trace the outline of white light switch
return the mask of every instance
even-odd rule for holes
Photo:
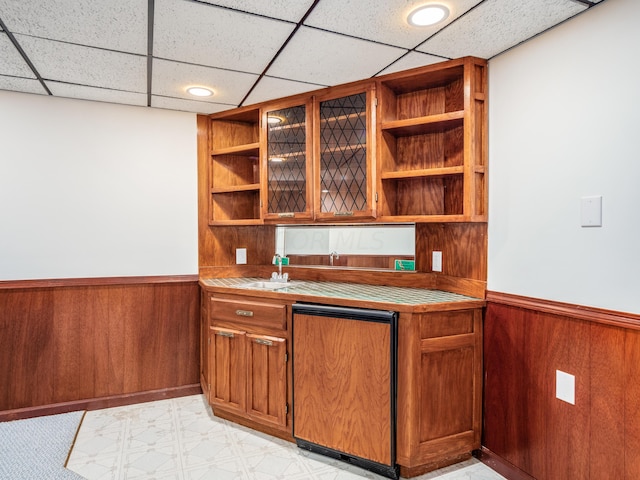
[[[571,404],[575,406],[575,376],[561,371],[556,369],[556,398]]]
[[[440,251],[433,251],[432,254],[432,271],[441,272],[442,272],[442,252]]]
[[[589,196],[581,198],[581,227],[602,227],[602,196]]]
[[[236,248],[236,264],[246,264],[247,262],[247,249],[245,248]]]

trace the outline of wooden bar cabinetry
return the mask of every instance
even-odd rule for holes
[[[215,414],[259,428],[276,435],[287,437],[290,433],[288,418],[289,406],[288,329],[290,305],[246,297],[239,298],[207,294],[208,312],[208,377],[202,380],[207,384],[203,386]]]
[[[290,222],[330,221],[381,222],[486,222],[487,218],[487,69],[485,60],[466,57],[401,72],[219,113],[210,116],[211,142],[209,223],[233,225],[261,224],[265,221]],[[281,126],[268,124],[268,119],[278,117],[285,120]],[[284,117],[297,117],[292,123]]]

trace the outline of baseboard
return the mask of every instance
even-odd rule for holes
[[[153,401],[198,394],[203,393],[200,384],[191,384],[182,386],[155,390],[116,395],[112,396],[88,399],[54,404],[31,407],[19,409],[8,410],[0,412],[0,422],[14,420],[64,413],[81,410],[93,410]]]
[[[483,463],[500,474],[501,475],[510,480],[535,480],[535,478],[529,475],[515,466],[494,453],[490,450],[483,446],[480,450],[474,451],[474,456]]]

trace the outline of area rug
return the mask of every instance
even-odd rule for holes
[[[79,411],[68,413],[0,423],[0,479],[23,480],[78,480],[84,478],[64,467],[84,412]]]

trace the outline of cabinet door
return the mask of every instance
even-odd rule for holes
[[[286,340],[282,338],[260,335],[247,334],[248,346],[248,403],[247,408],[248,414],[256,419],[281,426],[286,426],[287,404],[287,374],[286,363],[287,359]]]
[[[311,119],[312,104],[310,100],[305,103],[293,105],[284,104],[272,105],[263,110],[263,134],[264,150],[262,183],[263,187],[262,205],[263,218],[284,221],[295,219],[310,219],[312,215],[312,186],[309,180],[312,178]]]
[[[374,87],[371,85],[367,88],[340,90],[340,97],[334,90],[332,94],[317,98],[317,109],[315,127],[315,136],[318,140],[316,147],[316,218],[326,220],[348,220],[358,217],[370,218],[375,216],[374,202],[372,200],[372,163],[374,146],[373,117],[375,110],[373,106]]]
[[[247,373],[246,362],[246,333],[242,331],[217,328],[210,328],[210,364],[211,385],[209,401],[214,407],[218,406],[242,414],[246,409],[246,377]]]

